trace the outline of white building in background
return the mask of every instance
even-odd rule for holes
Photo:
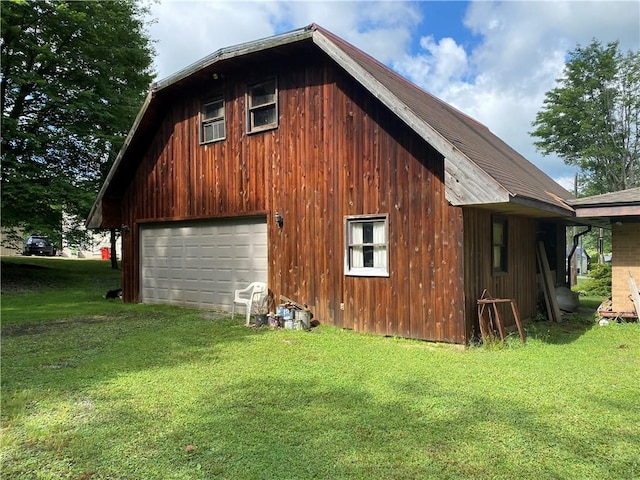
[[[107,230],[103,231],[89,230],[89,237],[87,243],[80,245],[75,245],[69,236],[69,232],[76,230],[86,231],[83,220],[78,221],[77,217],[63,213],[62,238],[62,249],[60,253],[61,257],[73,258],[109,259],[111,246],[110,239],[110,232]],[[116,247],[116,255],[118,260],[121,260],[122,245],[120,232],[117,232]]]
[[[0,256],[16,256],[21,255],[22,251],[22,241],[18,242],[18,244],[13,246],[7,246],[7,231],[4,227],[0,227]],[[19,230],[20,234],[23,231]],[[8,243],[13,243],[12,241]]]

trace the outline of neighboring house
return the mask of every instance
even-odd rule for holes
[[[569,244],[566,253],[568,259],[571,255],[571,263],[575,269],[575,274],[582,276],[587,276],[590,269],[591,261],[591,257],[588,253],[585,248],[581,246],[577,246],[572,253],[573,248]],[[573,286],[577,280],[574,278],[572,278],[571,283]]]
[[[565,278],[565,231],[562,219],[574,215],[565,201],[573,196],[489,131],[486,127],[407,81],[379,62],[315,24],[285,34],[220,50],[153,86],[97,198],[86,225],[92,228],[121,227],[130,231],[123,236],[122,280],[126,302],[161,302],[215,308],[232,306],[233,290],[255,280],[266,280],[276,300],[282,295],[307,305],[321,322],[365,332],[467,344],[477,330],[476,301],[486,288],[492,296],[516,299],[522,318],[534,318],[537,308],[535,243],[543,239],[558,282]]]
[[[593,223],[602,222],[612,230],[612,311],[617,312],[633,312],[634,308],[630,295],[629,274],[633,276],[640,288],[640,187],[621,191],[577,199],[569,202],[575,209],[577,220]]]
[[[23,238],[22,240],[23,233],[22,229],[18,229],[18,236],[20,240],[16,239],[14,235],[7,235],[11,231],[4,227],[0,227],[0,256],[17,256],[22,254],[23,246]]]
[[[86,227],[76,216],[67,214],[63,212],[62,219],[62,248],[60,255],[64,257],[72,258],[105,259],[105,249],[110,250],[106,253],[110,256],[111,240],[110,231],[91,231],[90,235],[79,244],[73,238],[72,232],[77,231],[84,231]],[[119,232],[116,238],[116,257],[119,261],[121,257],[121,237]]]
[[[591,263],[591,257],[583,247],[578,247],[575,252],[577,263],[576,261],[577,267],[577,273],[582,276],[586,276],[589,271]]]

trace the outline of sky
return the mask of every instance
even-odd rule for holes
[[[602,43],[618,41],[623,52],[640,50],[640,1],[455,1],[310,1],[160,0],[151,4],[149,33],[156,50],[155,67],[159,81],[219,49],[267,37],[316,23],[371,55],[422,88],[486,125],[491,131],[566,188],[573,190],[574,169],[555,156],[544,156],[536,150],[530,133],[537,112],[541,109],[546,92],[557,86],[568,53],[579,45],[586,46],[595,38]]]

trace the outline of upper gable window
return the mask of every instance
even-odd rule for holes
[[[274,128],[278,127],[278,110],[277,106],[278,94],[276,78],[273,78],[266,81],[248,86],[247,92],[248,118],[248,132],[252,133]]]
[[[388,215],[377,216],[364,215],[345,218],[345,237],[346,242],[345,249],[345,275],[354,276],[374,276],[389,277],[388,258],[389,235],[388,230]]]
[[[224,139],[226,135],[225,118],[225,107],[223,98],[221,97],[203,103],[200,118],[200,139],[201,143],[207,143],[217,141]]]

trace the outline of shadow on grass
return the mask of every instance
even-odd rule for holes
[[[559,345],[573,343],[591,329],[594,325],[594,321],[582,319],[581,317],[565,317],[562,322],[558,323],[545,321],[543,322],[533,322],[525,325],[528,339],[536,339],[545,343]]]
[[[47,395],[64,397],[76,389],[86,390],[96,385],[136,372],[216,361],[219,354],[217,345],[240,342],[264,332],[243,326],[240,320],[231,320],[228,315],[215,319],[201,311],[172,307],[162,307],[143,305],[126,305],[116,314],[78,318],[67,320],[10,325],[2,328],[2,371],[3,406],[10,404],[12,392],[21,390],[46,391]],[[24,404],[19,402],[8,409],[3,407],[3,415],[16,416],[24,413]]]
[[[121,302],[108,301],[104,300],[104,292],[120,285],[120,271],[112,270],[106,261],[24,257],[10,257],[2,260],[2,299],[1,310],[3,327],[25,323],[34,323],[46,321],[106,315],[122,308]]]
[[[575,341],[582,336],[596,325],[596,320],[595,313],[602,300],[591,297],[587,298],[581,298],[578,311],[574,313],[569,313],[563,312],[562,321],[558,323],[547,321],[536,321],[528,323],[525,327],[527,334],[527,338],[535,338],[546,343],[553,344],[567,344]]]
[[[154,469],[169,469],[176,478],[254,478],[258,479],[357,478],[375,479],[454,478],[622,478],[633,471],[633,451],[611,459],[607,452],[608,445],[637,445],[640,439],[637,431],[627,436],[612,428],[608,431],[572,430],[563,428],[531,408],[495,397],[485,390],[462,398],[455,388],[420,379],[396,386],[399,395],[382,398],[361,385],[319,375],[297,380],[294,373],[288,378],[270,379],[266,376],[219,387],[213,380],[206,393],[189,407],[192,411],[161,412],[164,429],[143,439],[140,432],[158,420],[145,411],[126,409],[110,413],[115,416],[129,418],[130,429],[115,432],[107,417],[92,421],[85,433],[91,432],[93,445],[108,446],[98,450],[89,448],[81,461],[93,466],[101,478],[129,478],[159,478]],[[141,460],[135,464],[120,465],[121,470],[109,470],[109,465],[124,455]],[[629,412],[633,405],[625,404],[617,407]],[[188,444],[194,447],[190,452],[184,449]]]

